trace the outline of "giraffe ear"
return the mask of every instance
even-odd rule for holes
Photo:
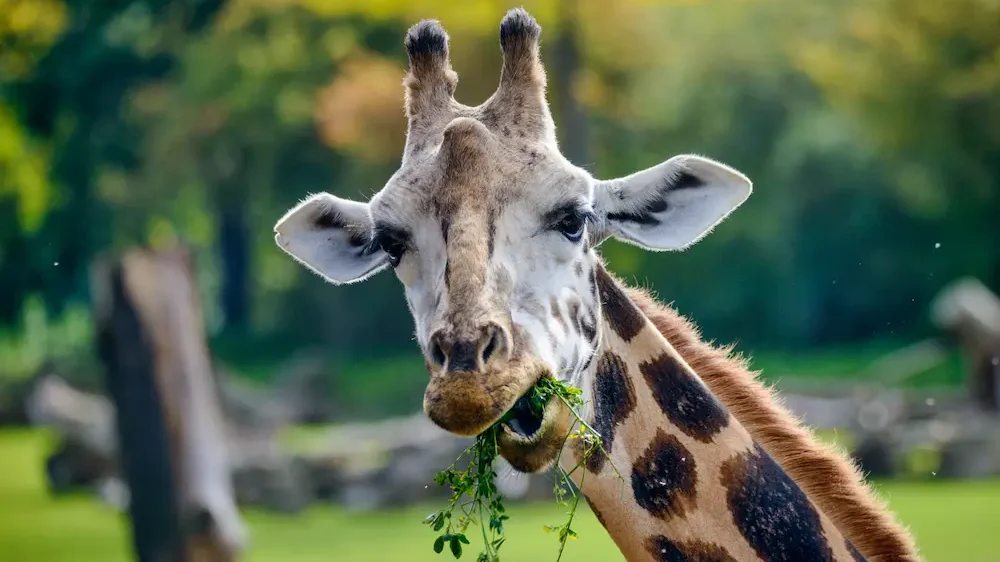
[[[725,165],[706,158],[692,155],[678,155],[658,165],[622,178],[598,182],[595,189],[595,211],[602,220],[604,228],[599,237],[611,236],[653,251],[682,250],[696,243],[748,198],[752,190],[752,183],[745,175]]]
[[[388,263],[388,255],[372,243],[372,222],[367,204],[339,198],[325,192],[308,198],[287,212],[274,226],[275,240],[279,247],[309,269],[335,284],[346,284],[363,280],[385,268]]]

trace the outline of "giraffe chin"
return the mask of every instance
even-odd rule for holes
[[[506,423],[502,424],[497,443],[500,455],[517,471],[525,473],[534,473],[548,470],[556,463],[573,427],[575,419],[572,413],[561,400],[552,399],[546,406],[539,427],[530,435],[526,436],[516,431]]]

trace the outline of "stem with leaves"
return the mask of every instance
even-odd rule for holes
[[[476,437],[473,444],[463,452],[451,467],[438,473],[434,480],[438,485],[451,487],[452,494],[447,507],[428,516],[425,520],[438,535],[433,546],[435,552],[442,553],[446,544],[456,559],[461,557],[464,545],[470,544],[465,532],[472,523],[479,522],[485,550],[479,553],[477,562],[499,562],[499,550],[504,542],[504,521],[509,519],[495,483],[494,463],[498,455],[497,436],[505,417]],[[568,539],[577,537],[577,533],[571,528],[581,495],[574,489],[571,477],[574,472],[585,464],[590,455],[600,451],[606,455],[599,434],[581,418],[577,409],[583,406],[582,394],[580,390],[553,378],[544,378],[537,383],[529,397],[529,404],[534,413],[541,417],[545,407],[553,397],[561,400],[575,417],[580,427],[567,435],[561,448],[571,439],[579,439],[585,444],[584,453],[576,466],[568,472],[556,467],[557,475],[554,491],[558,504],[570,508],[566,524],[558,526],[545,526],[546,532],[556,532],[559,540],[558,562],[560,561]],[[469,462],[464,470],[458,468],[460,462],[468,456]],[[616,477],[625,481],[615,467]],[[580,479],[581,489],[585,476],[585,470]],[[567,492],[573,496],[569,502],[566,498]]]

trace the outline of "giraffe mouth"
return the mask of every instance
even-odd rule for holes
[[[572,429],[574,419],[569,409],[559,400],[553,397],[545,404],[532,404],[531,399],[534,388],[533,384],[514,404],[499,422],[500,430],[497,441],[500,453],[515,470],[524,473],[534,473],[546,470],[556,463]]]
[[[543,405],[539,408],[531,403],[530,397],[535,389],[533,384],[514,404],[501,420],[500,423],[508,428],[519,436],[529,440],[537,434],[542,427],[544,419],[545,409],[548,404]]]

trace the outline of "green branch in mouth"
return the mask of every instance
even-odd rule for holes
[[[581,390],[552,377],[542,377],[501,419],[475,438],[473,444],[463,452],[452,466],[436,475],[435,480],[438,485],[450,487],[452,494],[446,507],[429,515],[424,522],[439,534],[432,545],[436,553],[442,553],[446,546],[457,560],[461,557],[464,545],[470,544],[467,534],[471,525],[479,524],[485,549],[478,554],[477,562],[499,562],[499,550],[504,542],[504,524],[509,518],[495,483],[494,463],[499,454],[497,440],[504,424],[522,433],[540,428],[540,422],[529,419],[541,420],[546,407],[552,399],[560,399],[576,419],[563,442],[563,448],[570,439],[580,439],[584,445],[582,458],[571,471],[565,472],[556,464],[557,476],[554,491],[558,504],[570,507],[567,523],[557,526],[545,526],[545,531],[557,533],[559,544],[558,562],[568,540],[577,536],[571,526],[580,498],[579,494],[573,487],[570,477],[596,451],[604,452],[599,434],[582,419],[577,410],[584,405]],[[458,465],[468,457],[468,463],[463,470]],[[615,468],[618,479],[624,480]],[[585,474],[581,475],[581,488]],[[578,424],[578,430],[571,429]]]

